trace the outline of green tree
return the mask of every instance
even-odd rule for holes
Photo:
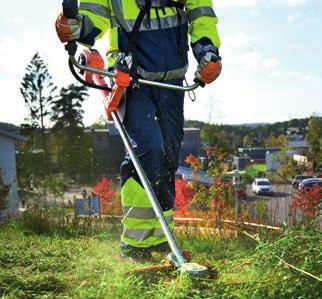
[[[49,160],[48,156],[49,152],[47,151],[39,150],[39,145],[41,142],[42,137],[36,124],[30,125],[25,123],[21,125],[20,132],[22,135],[27,137],[27,142],[22,142],[17,144],[18,153],[17,156],[17,170],[18,174],[19,186],[23,189],[31,189],[31,183],[34,178],[42,177],[46,175],[48,170],[44,162]]]
[[[91,152],[93,142],[92,138],[84,133],[83,117],[84,111],[82,108],[83,101],[88,97],[87,87],[78,85],[72,84],[66,88],[62,88],[58,97],[54,102],[52,109],[52,115],[51,119],[53,123],[52,131],[53,135],[50,140],[51,147],[54,161],[59,166],[57,170],[64,173],[71,178],[76,179],[78,175],[89,173],[89,165],[91,160],[92,150]]]
[[[321,161],[322,157],[322,118],[320,117],[311,117],[308,128],[307,140],[310,147],[310,151],[312,159],[313,165],[313,170],[317,170]]]
[[[6,208],[7,202],[7,195],[9,194],[10,188],[10,184],[5,184],[3,180],[3,172],[1,167],[0,169],[0,211]]]
[[[103,115],[101,115],[97,120],[97,121],[93,123],[90,127],[93,129],[106,129],[108,126],[107,120],[105,116]]]
[[[253,142],[252,138],[248,135],[245,135],[243,139],[243,147],[250,147],[254,145]]]
[[[202,128],[201,135],[202,140],[206,141],[210,146],[217,146],[221,148],[225,151],[232,154],[233,150],[231,144],[228,139],[228,135],[223,128],[221,128],[218,126],[210,124],[204,124],[206,125]]]
[[[267,138],[265,142],[265,146],[270,147],[278,147],[283,148],[287,146],[287,137],[285,135],[281,134],[276,137],[272,132]]]
[[[278,169],[278,173],[284,177],[284,178],[291,179],[291,177],[295,176],[297,172],[297,163],[293,158],[293,157],[289,155],[289,152],[288,145],[286,137],[285,140],[287,142],[283,142],[283,146],[281,146],[281,150],[273,156],[275,160],[280,162],[282,166]],[[284,140],[284,137],[281,139]]]
[[[87,89],[85,86],[72,84],[66,88],[62,88],[58,97],[53,103],[52,110],[52,115],[51,120],[54,124],[53,127],[53,131],[68,128],[69,132],[73,133],[73,130],[78,130],[85,125],[83,125],[83,118],[84,110],[81,109],[84,101],[88,96]]]
[[[38,52],[36,52],[29,63],[26,68],[26,72],[22,80],[21,84],[20,91],[29,110],[30,114],[28,118],[26,119],[29,124],[31,128],[35,128],[39,127],[41,130],[41,137],[42,135],[41,146],[46,153],[45,119],[48,119],[50,112],[50,106],[55,96],[55,92],[56,88],[53,83],[46,64],[40,56]]]

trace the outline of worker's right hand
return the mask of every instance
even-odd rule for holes
[[[219,76],[221,72],[222,68],[221,60],[220,56],[217,55],[212,52],[207,52],[201,59],[198,66],[197,70],[195,74],[196,78],[204,84],[208,84],[211,83],[216,80]]]
[[[55,25],[57,34],[61,42],[66,42],[70,41],[77,40],[80,38],[82,26],[82,22],[83,16],[79,14],[77,15],[75,19],[71,19],[67,18],[61,14],[57,17],[57,19]]]

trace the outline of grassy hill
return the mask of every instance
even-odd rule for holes
[[[141,264],[119,258],[118,244],[120,229],[119,225],[101,226],[95,229],[87,226],[76,227],[47,227],[38,222],[36,227],[31,220],[10,223],[0,228],[0,297],[5,298],[166,298],[317,298],[321,295],[318,281],[281,266],[273,254],[277,254],[301,267],[318,275],[318,261],[320,257],[316,246],[321,235],[316,232],[302,230],[285,232],[281,235],[262,235],[270,241],[270,245],[261,244],[260,246],[253,240],[243,236],[227,239],[193,235],[180,235],[179,240],[183,248],[191,252],[194,261],[215,266],[219,274],[218,280],[182,278],[176,273],[169,274],[161,273],[148,277],[142,277],[126,274],[131,270],[159,263],[163,256],[157,254],[152,261]]]

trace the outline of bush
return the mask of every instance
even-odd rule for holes
[[[322,187],[318,185],[314,185],[310,190],[304,190],[300,192],[295,193],[292,200],[292,208],[299,210],[303,213],[304,217],[304,222],[308,225],[313,225],[315,221],[319,221],[319,217],[321,209],[322,193]]]
[[[192,201],[194,195],[196,191],[188,182],[183,179],[177,179],[175,183],[175,187],[176,193],[175,202],[174,206],[176,211],[181,212],[186,212],[188,208]]]

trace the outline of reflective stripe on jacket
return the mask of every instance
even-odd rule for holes
[[[216,47],[220,47],[220,40],[216,28],[217,18],[213,10],[211,0],[179,0],[185,7],[184,11],[179,9],[167,7],[164,10],[151,8],[150,23],[145,19],[142,23],[139,30],[136,41],[137,49],[138,73],[142,77],[157,81],[183,78],[188,66],[187,54],[188,44],[187,36],[189,31],[192,44],[204,37],[209,38]],[[107,32],[109,41],[108,51],[125,51],[128,46],[128,38],[132,30],[140,10],[135,0],[80,0],[80,13],[87,15],[95,27],[95,32],[89,40],[96,40],[100,38]],[[86,38],[82,42],[86,43]]]

